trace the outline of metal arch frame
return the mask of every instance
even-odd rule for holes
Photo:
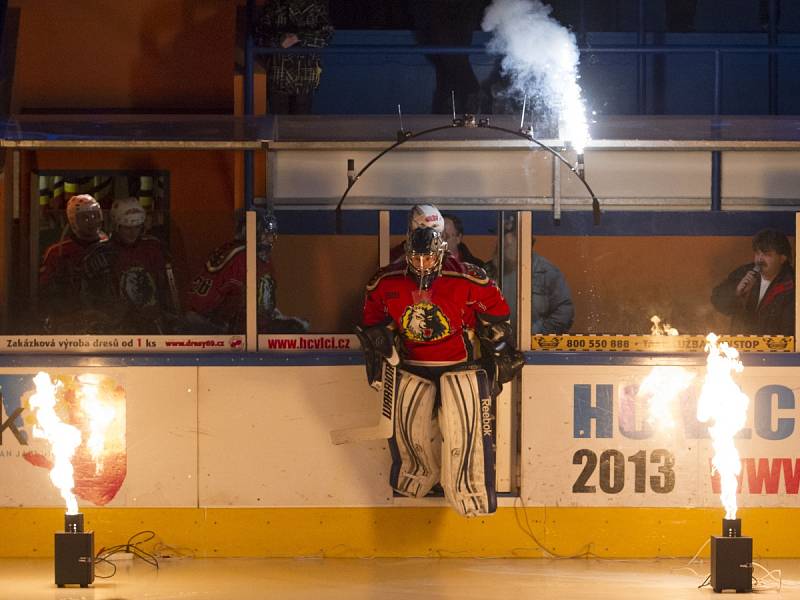
[[[576,175],[588,192],[592,199],[592,206],[594,225],[600,225],[600,209],[599,200],[586,180],[583,171],[583,154],[578,154],[578,160],[574,166],[561,154],[552,147],[534,138],[530,130],[514,130],[489,124],[488,119],[482,119],[476,123],[474,116],[466,114],[463,119],[454,119],[450,125],[438,126],[415,133],[398,130],[398,140],[377,154],[349,180],[348,185],[337,204],[335,209],[336,215],[336,229],[337,233],[341,232],[342,212],[343,203],[356,183],[369,168],[385,155],[407,142],[429,134],[458,127],[467,128],[481,128],[495,130],[525,139],[552,154],[554,158],[566,165],[570,171]]]

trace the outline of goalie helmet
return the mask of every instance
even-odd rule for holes
[[[405,245],[405,254],[409,272],[419,283],[421,289],[428,289],[432,283],[441,271],[443,260],[448,246],[440,232],[432,228],[425,227],[411,231]]]
[[[141,205],[138,199],[133,197],[128,197],[114,200],[111,210],[111,217],[112,227],[116,230],[119,226],[136,227],[144,225],[146,218],[146,211]]]
[[[421,228],[431,228],[443,235],[444,232],[444,220],[440,212],[435,206],[428,204],[422,204],[413,206],[409,214],[408,229],[408,233]]]
[[[103,220],[102,208],[95,198],[87,194],[81,194],[70,198],[67,205],[66,210],[67,219],[72,230],[75,236],[82,240],[91,241],[99,237]]]

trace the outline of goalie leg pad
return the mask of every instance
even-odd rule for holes
[[[390,483],[397,492],[405,496],[424,497],[439,480],[440,470],[440,459],[438,449],[432,442],[434,437],[439,434],[434,421],[434,411],[436,392],[433,382],[400,369],[397,370],[398,386],[395,406],[394,437],[390,440],[393,462]]]
[[[493,404],[487,374],[483,369],[448,372],[442,375],[440,381],[441,405],[438,422],[443,436],[442,457],[442,486],[449,503],[465,517],[495,513],[496,507]]]

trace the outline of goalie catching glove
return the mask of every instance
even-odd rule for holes
[[[513,341],[513,334],[510,322],[506,320],[493,323],[480,318],[478,334],[484,354],[494,368],[489,370],[495,374],[494,381],[499,386],[512,380],[521,370],[524,364],[524,354],[515,348]]]

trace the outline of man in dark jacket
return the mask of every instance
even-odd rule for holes
[[[566,334],[572,326],[575,316],[575,309],[571,296],[571,292],[564,275],[556,265],[536,252],[532,250],[532,266],[531,287],[532,301],[531,334]],[[504,224],[503,247],[503,273],[500,285],[506,297],[516,298],[517,274],[517,239],[514,220],[508,218]],[[497,278],[499,269],[497,256],[485,266],[490,277]],[[534,237],[533,244],[537,242]]]
[[[731,333],[755,335],[794,335],[795,296],[791,246],[785,234],[773,229],[766,229],[757,233],[753,238],[754,261],[738,268],[728,275],[727,279],[713,289],[711,300],[716,309],[725,314],[732,316]]]
[[[474,255],[472,253],[463,241],[464,228],[461,219],[456,215],[449,213],[443,213],[444,225],[444,229],[443,236],[448,245],[448,251],[460,261],[470,263],[485,269],[485,262]]]

